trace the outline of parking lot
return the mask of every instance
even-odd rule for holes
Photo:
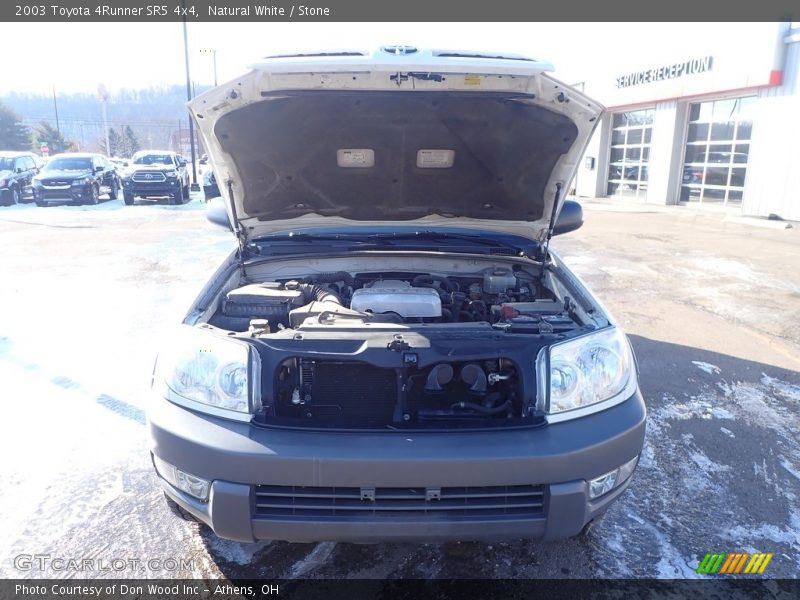
[[[0,488],[0,577],[109,577],[114,576],[448,578],[471,577],[692,577],[705,552],[773,552],[765,577],[795,577],[800,567],[800,286],[800,229],[762,228],[726,221],[723,214],[593,202],[587,205],[583,229],[554,240],[553,247],[582,276],[630,334],[640,367],[641,386],[650,410],[646,447],[630,490],[585,537],[554,543],[529,542],[371,545],[262,543],[247,545],[219,540],[203,526],[175,518],[162,499],[147,454],[145,414],[153,360],[157,347],[220,260],[235,247],[231,234],[207,225],[198,193],[184,206],[126,205],[119,199],[94,206],[38,208],[30,204],[0,209],[0,376],[6,391],[0,409]],[[42,562],[19,562],[21,554],[96,560],[93,569],[61,572]],[[128,561],[123,568],[98,569],[120,559]],[[129,559],[159,559],[162,563],[132,564]]]

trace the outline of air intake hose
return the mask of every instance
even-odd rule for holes
[[[288,282],[284,285],[286,289],[295,289],[303,293],[303,301],[307,304],[316,301],[329,301],[342,305],[341,299],[335,292],[317,285],[308,283]]]

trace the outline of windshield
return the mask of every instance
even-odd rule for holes
[[[171,155],[164,155],[148,154],[135,157],[133,161],[134,164],[147,165],[161,164],[166,165],[172,165],[173,163]]]
[[[14,159],[8,158],[0,158],[0,171],[13,170],[14,164]]]
[[[49,161],[44,168],[46,170],[73,170],[77,171],[90,170],[92,169],[92,159],[84,157],[63,157],[61,158],[55,158]]]

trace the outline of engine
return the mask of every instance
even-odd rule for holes
[[[451,323],[484,322],[506,325],[517,330],[556,331],[576,325],[571,315],[569,303],[560,301],[533,276],[507,267],[493,267],[469,277],[421,273],[359,273],[352,275],[346,272],[323,273],[303,278],[249,284],[229,291],[221,303],[221,308],[210,324],[235,331],[246,331],[256,320],[258,328],[272,331],[287,328],[299,328],[310,319],[334,319],[338,317],[378,323]]]

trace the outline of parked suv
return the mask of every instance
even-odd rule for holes
[[[101,195],[106,195],[111,200],[116,199],[120,186],[120,179],[114,166],[104,155],[89,153],[65,153],[56,155],[49,159],[37,176],[33,177],[34,200],[38,206],[46,206],[51,202],[69,202],[75,204],[98,204]]]
[[[429,52],[400,47],[365,54],[303,56],[266,59],[236,81],[202,94],[190,102],[223,197],[209,202],[208,219],[234,231],[239,246],[210,278],[156,360],[148,419],[153,464],[168,498],[226,539],[303,541],[424,541],[567,537],[578,534],[628,488],[643,447],[646,411],[628,338],[594,294],[550,247],[550,237],[577,229],[582,223],[581,206],[564,195],[603,108],[591,99],[547,75],[548,63],[512,56]]]
[[[0,152],[0,198],[3,204],[16,204],[33,198],[32,179],[39,171],[34,154],[29,152]]]
[[[168,151],[152,150],[139,151],[133,156],[123,181],[123,196],[125,204],[132,205],[136,197],[147,199],[167,197],[171,204],[181,204],[190,200],[189,175],[186,161],[176,153]]]

